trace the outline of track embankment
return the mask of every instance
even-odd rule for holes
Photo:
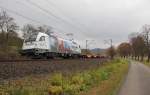
[[[52,74],[56,72],[62,72],[63,74],[67,74],[75,72],[81,72],[81,71],[90,69],[99,67],[103,63],[107,60],[105,59],[72,59],[68,60],[64,59],[66,60],[15,60],[1,61],[0,64],[0,79],[3,79],[18,78],[31,75],[49,74]]]

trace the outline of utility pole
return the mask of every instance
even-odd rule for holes
[[[108,39],[110,40],[104,40],[104,44],[109,44],[111,48],[113,45],[113,43],[112,39]]]
[[[87,44],[88,40],[86,40],[86,55],[88,51],[87,48]]]
[[[86,55],[88,52],[88,45],[92,43],[89,43],[89,41],[92,42],[95,40],[86,40]]]
[[[108,50],[109,53],[108,53],[112,60],[114,58],[115,52],[113,47],[113,43],[112,39],[108,39],[110,40],[104,40],[105,42],[105,44],[109,44],[110,46],[110,48]]]
[[[112,49],[112,39],[110,39],[110,44]]]

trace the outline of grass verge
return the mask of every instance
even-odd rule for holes
[[[117,93],[125,76],[127,74],[129,65],[127,60],[119,60],[111,62],[114,63],[109,65],[105,67],[103,67],[103,68],[109,71],[110,73],[111,71],[109,78],[105,80],[101,81],[99,85],[92,88],[90,91],[82,93],[81,95],[117,95]]]
[[[145,57],[143,60],[144,61],[138,61],[136,62],[140,62],[145,65],[149,67],[150,67],[150,61],[149,63]]]
[[[103,66],[93,70],[89,70],[82,72],[66,76],[62,75],[61,73],[57,73],[50,77],[48,75],[43,77],[41,76],[36,78],[31,76],[23,79],[8,81],[4,82],[4,84],[0,86],[0,95],[2,94],[3,95],[113,95],[116,91],[121,81],[126,73],[128,69],[128,64],[127,60],[116,59]]]

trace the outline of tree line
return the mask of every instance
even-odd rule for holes
[[[115,46],[110,47],[107,51],[108,55],[111,56],[112,59],[116,54],[122,57],[126,58],[131,57],[132,59],[144,61],[142,60],[147,57],[147,61],[150,61],[150,40],[149,36],[150,32],[150,26],[148,25],[144,25],[142,28],[142,32],[138,33],[133,33],[129,35],[129,42],[124,42],[117,46],[119,47],[115,48],[113,47]]]

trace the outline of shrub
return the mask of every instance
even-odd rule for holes
[[[87,91],[90,85],[82,84],[80,87],[80,91]]]
[[[80,85],[83,83],[83,77],[80,75],[77,75],[73,76],[71,80],[71,84]]]
[[[49,95],[62,95],[63,94],[63,90],[61,86],[50,86],[48,89],[48,91]]]
[[[52,77],[50,81],[51,81],[51,85],[54,86],[62,86],[63,78],[62,74],[58,73],[60,74],[56,74],[53,76]]]
[[[78,95],[78,94],[80,90],[80,85],[76,85],[72,84],[73,85],[66,85],[64,89],[64,95]]]
[[[92,79],[92,85],[93,83],[96,84],[100,81],[100,78],[101,76],[99,71],[91,71],[90,74],[92,78],[91,81]]]
[[[103,71],[99,74],[101,75],[101,80],[107,80],[109,76],[109,73],[105,71]]]
[[[85,73],[82,75],[84,78],[84,83],[86,86],[90,86],[92,83],[92,77],[89,73]]]

